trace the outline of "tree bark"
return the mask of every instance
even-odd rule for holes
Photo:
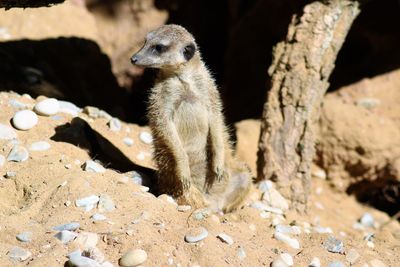
[[[337,55],[354,20],[359,12],[359,2],[348,0],[330,0],[326,1],[315,1],[305,6],[302,14],[294,14],[285,41],[277,44],[273,52],[273,61],[268,71],[271,78],[271,88],[268,94],[264,107],[259,144],[257,168],[258,172],[257,180],[271,179],[276,182],[278,189],[286,198],[291,200],[292,208],[305,212],[310,188],[311,165],[314,154],[314,132],[313,127],[319,116],[319,112],[323,97],[329,85],[328,79],[333,69]]]

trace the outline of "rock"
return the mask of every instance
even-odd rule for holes
[[[27,232],[23,232],[17,235],[16,238],[18,241],[25,242],[30,242],[32,239],[32,232],[28,231]]]
[[[336,262],[332,262],[328,264],[328,267],[345,267],[345,266],[342,262],[338,261],[334,261]]]
[[[272,188],[266,190],[263,195],[263,200],[269,205],[274,208],[277,208],[281,210],[285,211],[289,209],[289,205],[287,201],[276,189]]]
[[[58,233],[54,235],[54,237],[61,241],[64,244],[66,244],[75,239],[78,235],[77,233],[67,230],[63,230]]]
[[[104,262],[105,258],[104,254],[96,247],[91,247],[84,251],[83,252],[83,256],[90,258],[100,263]]]
[[[12,119],[12,123],[15,128],[19,130],[28,130],[34,127],[38,122],[38,118],[36,114],[30,110],[22,110],[15,113]]]
[[[62,101],[60,100],[58,101],[59,105],[59,112],[65,113],[73,116],[74,117],[78,116],[78,115],[82,110],[74,104],[70,102],[66,101]]]
[[[290,237],[282,233],[275,231],[274,236],[274,238],[285,243],[291,247],[295,249],[299,249],[300,247],[300,245],[297,239],[293,238]]]
[[[86,232],[81,232],[76,239],[75,242],[81,249],[86,250],[90,248],[96,247],[96,246],[98,242],[98,236],[96,233]]]
[[[370,228],[374,227],[374,219],[371,214],[367,213],[366,214],[365,212],[359,220],[360,223],[365,227],[372,227]]]
[[[292,234],[296,235],[301,234],[301,230],[300,227],[296,226],[288,226],[280,224],[279,224],[275,226],[275,230],[278,232],[285,234]]]
[[[19,110],[23,109],[27,109],[29,107],[26,104],[19,101],[15,99],[12,99],[8,101],[8,104],[14,108],[15,109]]]
[[[223,242],[229,245],[232,245],[234,242],[231,236],[228,235],[224,233],[219,233],[221,234],[217,235],[217,238],[221,240]]]
[[[311,260],[311,261],[308,266],[311,267],[320,267],[321,265],[319,258],[315,257]]]
[[[8,253],[9,258],[16,261],[21,261],[21,262],[26,260],[31,257],[32,253],[29,251],[19,247],[13,247]]]
[[[98,213],[96,213],[92,215],[91,218],[93,221],[102,221],[107,219],[106,216],[103,215]]]
[[[98,206],[99,211],[102,212],[109,212],[114,210],[116,206],[115,205],[112,199],[108,195],[102,194],[99,199]]]
[[[372,267],[384,267],[388,266],[381,261],[377,259],[372,259],[374,260],[369,261],[369,263],[371,266]]]
[[[319,170],[314,170],[316,171],[312,172],[312,176],[316,177],[323,180],[327,180],[326,179],[327,176],[325,171],[321,169],[317,169]]]
[[[15,177],[17,175],[16,172],[11,171],[7,171],[4,177],[8,179],[11,178]]]
[[[175,200],[170,196],[166,194],[161,194],[163,195],[159,195],[157,198],[161,200],[177,206],[177,204]]]
[[[0,155],[0,168],[4,166],[6,160],[4,156],[2,155]]]
[[[330,227],[316,226],[312,228],[316,233],[324,234],[327,233],[333,233],[332,229]]]
[[[100,109],[96,107],[91,106],[87,106],[83,108],[82,113],[86,114],[90,117],[94,119],[96,119],[100,117],[99,115],[100,113]]]
[[[103,173],[107,170],[105,168],[98,163],[94,161],[90,160],[87,160],[82,166],[83,170],[85,171],[99,173]]]
[[[141,264],[145,262],[147,259],[147,254],[144,250],[138,249],[134,249],[136,250],[130,250],[128,251],[120,258],[119,263],[121,266],[126,267],[136,266]]]
[[[0,123],[0,140],[8,140],[15,139],[17,138],[17,134],[14,129],[7,125]]]
[[[120,120],[116,118],[112,118],[107,124],[109,126],[110,130],[116,132],[120,131],[122,126],[121,127],[121,123]]]
[[[270,266],[273,267],[288,267],[288,266],[282,259],[278,258],[279,259],[275,259],[273,262],[272,261]]]
[[[356,104],[359,106],[361,106],[368,109],[371,109],[379,105],[380,105],[381,101],[379,99],[375,98],[361,98],[356,101]]]
[[[265,211],[266,211],[277,214],[282,215],[283,215],[283,211],[281,209],[272,207],[269,206],[260,201],[254,201],[250,206],[250,207]]]
[[[185,212],[191,210],[192,207],[189,205],[178,205],[177,208],[177,210],[181,212]]]
[[[21,162],[25,161],[29,158],[29,154],[28,150],[24,147],[20,145],[16,144],[17,145],[14,145],[7,157],[7,161]]]
[[[323,243],[323,246],[330,252],[334,253],[338,253],[343,254],[344,252],[344,245],[342,241],[331,236],[329,236],[327,240]]]
[[[59,112],[60,106],[58,100],[54,98],[49,98],[38,102],[34,107],[34,110],[37,114],[45,116],[49,116],[57,114]]]
[[[189,243],[196,243],[204,239],[208,236],[208,231],[203,227],[196,227],[198,228],[193,228],[189,230],[189,232],[185,235],[184,240]]]
[[[114,267],[114,266],[111,262],[107,261],[106,261],[102,263],[101,262],[101,267]]]
[[[68,230],[69,231],[73,231],[79,228],[80,226],[80,224],[76,222],[71,222],[73,223],[68,223],[59,225],[52,228],[53,230],[58,231]]]
[[[347,251],[346,255],[346,259],[350,264],[351,265],[355,264],[359,258],[360,256],[360,255],[355,249],[351,249]]]
[[[272,188],[273,188],[273,182],[270,180],[264,180],[266,181],[262,181],[258,184],[258,188],[262,191],[261,192],[265,193],[266,192]]]
[[[87,257],[81,256],[83,255],[78,255],[78,253],[76,253],[69,257],[69,262],[70,266],[79,267],[101,267],[100,263],[99,263],[94,260]],[[70,256],[72,254],[71,252]]]
[[[85,209],[85,211],[89,211],[95,207],[99,201],[101,199],[96,195],[90,195],[90,196],[80,199],[79,199],[75,201],[75,205],[78,207],[84,207]]]
[[[153,141],[152,135],[150,133],[146,132],[141,132],[139,136],[140,140],[144,143],[147,144],[151,144]]]
[[[212,212],[211,211],[210,209],[204,208],[202,209],[198,209],[194,211],[192,215],[195,220],[202,220],[210,216]]]
[[[49,149],[50,149],[51,145],[48,142],[44,141],[37,141],[39,142],[35,142],[30,145],[29,148],[30,151],[45,151]]]
[[[133,146],[134,144],[134,143],[133,139],[129,138],[130,137],[125,137],[123,140],[124,144],[128,146]]]
[[[247,256],[245,250],[241,247],[239,247],[237,253],[237,255],[240,260],[244,260]]]
[[[289,266],[293,266],[294,262],[293,263],[293,259],[291,255],[287,253],[282,253],[281,255],[280,253],[280,258]]]

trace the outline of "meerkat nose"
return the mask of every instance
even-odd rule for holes
[[[131,57],[131,62],[132,64],[136,64],[138,60],[137,56],[135,55]]]

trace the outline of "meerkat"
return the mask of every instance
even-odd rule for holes
[[[143,67],[158,69],[157,78],[150,94],[148,112],[149,125],[153,136],[154,158],[158,168],[158,186],[160,191],[171,195],[178,199],[196,206],[208,205],[217,210],[228,212],[237,209],[241,205],[248,194],[251,184],[251,176],[247,167],[234,158],[227,130],[222,113],[222,105],[219,93],[214,81],[202,60],[198,47],[193,36],[184,28],[178,25],[165,25],[147,34],[144,46],[135,54],[131,58],[132,64]]]

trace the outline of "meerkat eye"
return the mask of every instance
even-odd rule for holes
[[[189,61],[194,55],[196,51],[196,47],[195,44],[191,43],[187,45],[186,45],[183,50],[183,54],[185,59],[187,60],[185,61]]]
[[[157,44],[152,47],[153,51],[159,54],[166,52],[168,48],[169,47],[161,44]]]

